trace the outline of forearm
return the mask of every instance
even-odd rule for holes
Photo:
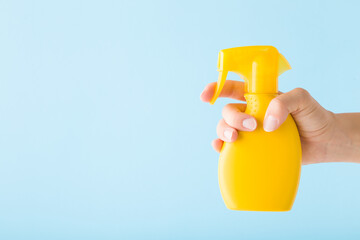
[[[342,114],[334,114],[335,119],[335,123],[333,136],[329,143],[328,148],[327,155],[330,161],[335,162],[355,162],[360,163],[360,113],[344,113]]]

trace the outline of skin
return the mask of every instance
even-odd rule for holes
[[[360,163],[360,113],[349,113],[335,114],[325,109],[304,89],[297,88],[286,93],[282,93],[271,101],[266,112],[264,120],[264,130],[270,132],[276,130],[286,119],[289,114],[292,115],[297,125],[300,135],[303,155],[302,164],[309,164],[331,162],[351,162]],[[238,135],[238,131],[252,131],[256,129],[256,120],[250,115],[245,114],[246,104],[242,103],[235,103],[224,106],[222,113],[223,119],[218,123],[217,130],[218,139],[213,140],[212,147],[219,153],[224,142],[232,142],[236,140]],[[244,83],[236,81],[227,80],[219,97],[231,98],[236,100],[245,101],[244,94]],[[206,86],[200,97],[203,102],[210,102],[215,90],[216,82],[212,82]]]

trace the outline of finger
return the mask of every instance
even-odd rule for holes
[[[216,151],[220,153],[223,143],[224,142],[220,139],[216,139],[212,141],[212,146],[214,149]]]
[[[219,97],[225,97],[237,100],[244,101],[245,101],[244,94],[244,82],[230,80],[226,80],[223,88],[219,96]],[[214,94],[217,82],[213,82],[209,84],[208,84],[203,91],[200,96],[201,100],[205,102],[210,102]]]
[[[289,92],[285,93],[278,96],[271,101],[266,112],[264,120],[264,131],[270,132],[276,130],[286,120],[287,116],[291,113],[295,115],[302,111],[308,110],[313,107],[316,102],[307,91],[301,88],[297,88]]]
[[[254,117],[250,115],[243,113],[244,112],[246,108],[246,104],[228,104],[223,108],[222,115],[226,124],[238,130],[243,131],[252,131],[256,129],[257,125],[257,123]]]
[[[226,123],[223,119],[221,119],[218,124],[217,127],[217,134],[219,138],[223,141],[228,142],[232,142],[236,140],[238,136],[237,130],[233,128],[227,124]]]

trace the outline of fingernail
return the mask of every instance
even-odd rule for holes
[[[251,118],[249,118],[244,120],[243,120],[242,124],[244,128],[251,130],[255,130],[257,124],[255,119]]]
[[[275,130],[277,128],[279,124],[279,120],[276,118],[270,115],[269,116],[268,115],[264,121],[264,130],[267,132],[271,132]]]
[[[224,138],[225,136],[226,140],[231,141],[233,134],[234,133],[233,130],[227,129],[224,131]]]

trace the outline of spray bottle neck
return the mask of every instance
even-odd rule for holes
[[[264,93],[269,94],[278,93],[278,55],[269,53],[267,54],[257,55],[252,59],[251,64],[249,68],[249,74],[246,76],[244,76],[245,84],[245,91],[249,93],[257,93],[262,94]],[[240,72],[238,74],[242,75]]]

